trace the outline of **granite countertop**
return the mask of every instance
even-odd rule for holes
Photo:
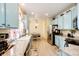
[[[61,50],[67,54],[71,56],[79,56],[79,46],[74,45],[70,44],[69,43],[69,47],[66,47],[62,49]]]
[[[15,45],[1,56],[23,56],[28,44],[30,41],[31,36],[25,35],[27,36],[24,36],[20,38],[19,38],[11,43],[11,45]]]

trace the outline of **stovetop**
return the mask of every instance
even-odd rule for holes
[[[13,47],[15,45],[9,45],[7,49],[3,50],[0,52],[0,56],[1,56]]]
[[[3,40],[4,41],[0,41],[0,54],[1,56],[4,52],[5,51],[7,50],[9,45],[8,45],[7,41]]]

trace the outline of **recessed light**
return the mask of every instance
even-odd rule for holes
[[[45,13],[45,16],[48,16],[48,13]]]
[[[23,6],[26,4],[22,3],[20,4]]]
[[[34,12],[32,12],[32,15],[34,15]]]

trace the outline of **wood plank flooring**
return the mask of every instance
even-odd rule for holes
[[[58,54],[57,55],[58,51],[57,53],[58,50],[56,46],[53,46],[48,43],[45,39],[42,39],[38,40],[34,40],[32,43],[32,47],[30,51],[30,56],[57,56]]]

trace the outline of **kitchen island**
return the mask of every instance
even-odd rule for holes
[[[19,38],[11,43],[10,45],[14,45],[14,46],[5,52],[2,56],[24,56],[24,52],[25,54],[27,47],[28,49],[28,44],[29,46],[30,48],[31,45],[31,36],[27,35],[25,36],[24,36],[20,38]],[[29,44],[30,44],[30,45],[29,45]]]

